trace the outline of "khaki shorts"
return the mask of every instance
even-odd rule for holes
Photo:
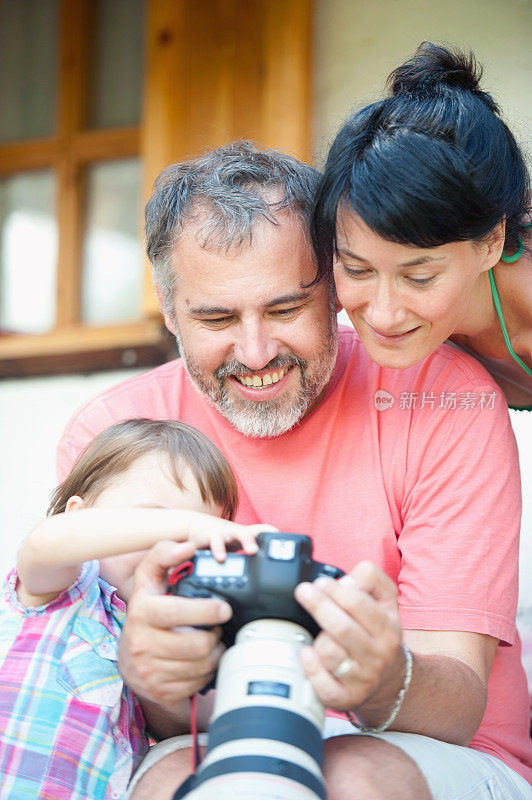
[[[532,788],[525,779],[497,758],[472,749],[450,744],[416,734],[392,732],[374,735],[401,749],[416,763],[426,780],[434,800],[532,800]],[[129,800],[132,789],[153,764],[172,752],[192,747],[192,737],[188,735],[165,740],[151,747],[132,779],[125,800]],[[347,720],[327,718],[325,723],[324,738],[345,734],[360,735]],[[207,734],[199,734],[199,745],[207,745]]]

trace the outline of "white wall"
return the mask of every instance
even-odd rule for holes
[[[46,512],[51,491],[56,487],[55,460],[56,445],[68,420],[76,409],[105,388],[142,370],[97,373],[86,376],[76,375],[6,380],[0,381],[0,437],[2,457],[0,461],[0,579],[11,564],[21,539]]]
[[[422,41],[447,42],[473,51],[485,68],[483,86],[494,94],[516,136],[524,142],[532,113],[532,95],[530,88],[532,69],[532,50],[530,36],[532,28],[532,3],[528,0],[448,0],[441,2],[429,0],[317,0],[315,22],[315,97],[314,140],[317,159],[321,161],[336,130],[352,108],[375,100],[383,90],[385,80],[390,71],[411,55]]]

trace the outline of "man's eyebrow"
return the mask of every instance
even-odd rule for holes
[[[308,299],[311,293],[309,289],[304,291],[289,293],[285,295],[278,297],[267,303],[265,307],[268,308],[273,307],[279,305],[293,303],[302,301]]]
[[[223,316],[230,316],[236,313],[236,309],[227,308],[216,306],[199,306],[187,309],[187,313],[196,317]],[[304,291],[288,293],[284,295],[275,298],[265,304],[265,308],[269,308],[284,304],[299,302],[307,300],[311,293],[309,289]]]
[[[444,260],[447,256],[422,256],[418,258],[398,264],[399,267],[410,267],[432,262]],[[363,263],[371,263],[349,250],[341,247],[337,248],[338,253],[354,259]]]
[[[187,313],[191,315],[199,317],[204,316],[212,316],[216,315],[221,316],[227,316],[231,315],[235,313],[235,309],[231,309],[215,306],[200,306],[196,307],[192,307],[187,309]]]

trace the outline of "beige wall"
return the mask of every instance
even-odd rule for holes
[[[369,102],[380,96],[387,74],[414,52],[418,44],[425,39],[437,42],[446,42],[473,50],[485,68],[483,87],[492,92],[503,109],[506,120],[531,157],[530,138],[526,141],[532,115],[532,0],[398,0],[317,0],[315,18],[315,95],[314,144],[317,163],[321,164],[331,139],[341,122],[353,106]]]

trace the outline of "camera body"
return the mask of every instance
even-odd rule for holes
[[[300,625],[315,637],[319,631],[318,625],[296,600],[294,596],[294,588],[303,581],[311,582],[322,576],[336,579],[344,574],[341,569],[312,560],[312,540],[306,535],[281,532],[262,532],[257,538],[259,549],[256,555],[229,553],[223,563],[216,561],[210,551],[198,551],[194,556],[189,574],[174,582],[169,578],[168,593],[183,597],[194,598],[218,597],[227,601],[232,606],[233,616],[223,627],[222,640],[227,648],[234,644],[236,633],[246,624],[265,618],[289,621]]]

